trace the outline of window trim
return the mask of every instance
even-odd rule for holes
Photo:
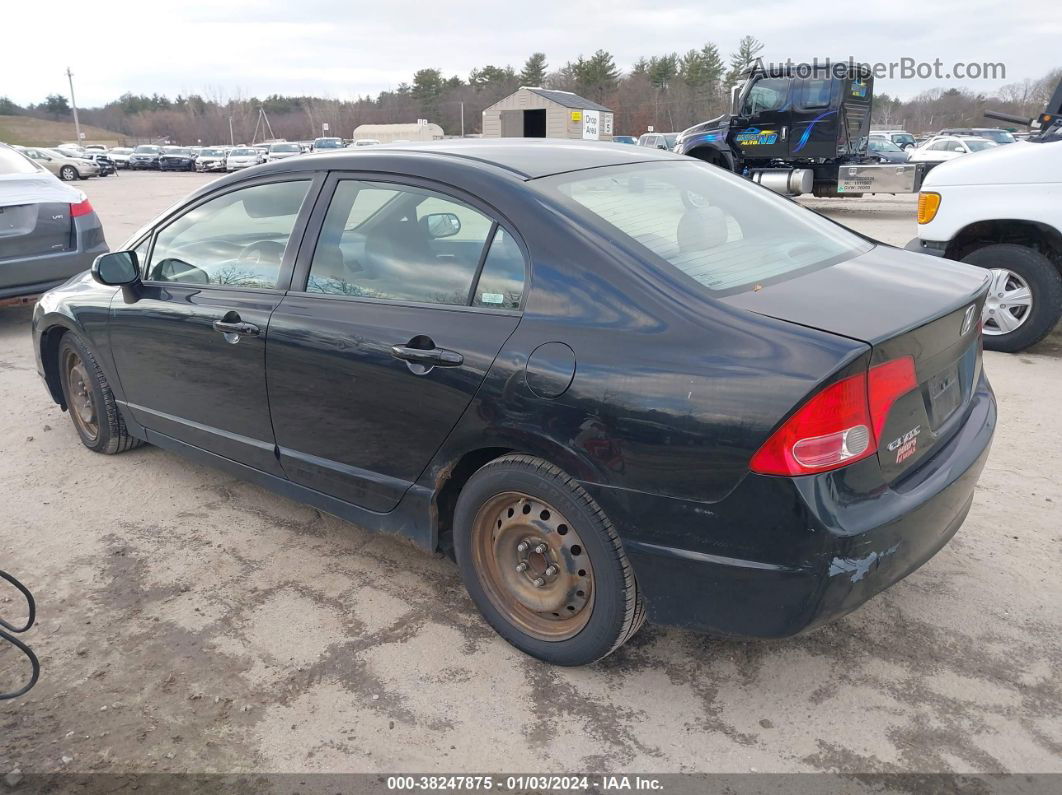
[[[173,208],[151,228],[147,235],[149,242],[146,261],[141,264],[141,277],[144,285],[170,287],[177,285],[191,286],[186,283],[146,279],[147,269],[152,259],[158,234],[188,213],[210,201],[236,191],[261,185],[285,182],[308,182],[308,187],[288,240],[281,262],[276,288],[247,287],[215,284],[191,285],[198,289],[217,291],[221,290],[262,294],[284,294],[289,290],[298,252],[301,247],[307,224],[319,198],[326,171],[287,171],[276,174],[258,175],[223,185],[198,197],[191,202]],[[142,237],[129,250],[133,250],[144,242]]]
[[[328,173],[321,186],[311,215],[303,232],[288,290],[299,295],[325,299],[426,309],[451,310],[490,314],[518,315],[523,313],[531,286],[531,259],[523,238],[500,212],[487,202],[451,184],[406,174],[388,172],[337,170]],[[483,246],[466,305],[444,304],[311,292],[306,290],[311,264],[329,207],[338,185],[342,180],[388,184],[431,191],[465,204],[482,213],[493,223]],[[524,268],[524,287],[519,308],[485,308],[471,305],[487,255],[499,227],[512,236],[522,253]]]

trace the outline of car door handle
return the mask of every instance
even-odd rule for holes
[[[428,366],[453,367],[463,365],[463,356],[457,352],[439,348],[427,349],[414,348],[404,345],[392,345],[391,350],[393,357],[409,362]]]
[[[213,325],[214,330],[224,334],[235,334],[245,336],[256,336],[260,334],[260,330],[258,326],[250,323],[239,321],[214,320]]]

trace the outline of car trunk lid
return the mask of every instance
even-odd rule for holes
[[[980,315],[988,284],[988,275],[970,266],[879,246],[857,258],[723,299],[726,303],[772,317],[866,342],[872,347],[869,369],[909,356],[913,364],[915,386],[897,397],[877,435],[878,457],[884,477],[891,482],[902,476],[957,430],[971,400],[981,369]]]

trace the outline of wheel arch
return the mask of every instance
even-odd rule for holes
[[[1020,219],[998,219],[971,223],[958,232],[948,244],[945,255],[948,259],[961,260],[973,251],[986,245],[1003,244],[1007,243],[1027,246],[1036,250],[1049,259],[1062,274],[1062,233],[1057,229],[1044,223]]]
[[[48,327],[41,333],[39,343],[39,353],[44,373],[45,382],[52,399],[64,411],[68,409],[63,393],[59,371],[58,353],[62,338],[71,331],[69,327],[60,323],[54,323]]]
[[[707,162],[725,169],[729,171],[734,171],[733,161],[733,157],[730,153],[716,147],[709,145],[700,145],[686,152],[685,155]]]

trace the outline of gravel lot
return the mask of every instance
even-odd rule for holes
[[[23,772],[72,771],[631,771],[1062,772],[1062,580],[1059,576],[1062,493],[1060,466],[1062,352],[1058,334],[1026,355],[986,354],[986,366],[1000,401],[999,432],[969,518],[955,539],[921,570],[848,617],[808,636],[781,642],[739,643],[649,627],[601,665],[575,670],[551,669],[515,652],[484,624],[465,595],[455,566],[153,447],[105,458],[83,449],[69,420],[50,402],[36,374],[29,342],[28,309],[0,310],[0,486],[5,521],[0,527],[0,567],[20,576],[39,598],[39,623],[27,638],[43,660],[42,682],[27,697],[0,705],[0,776],[18,766]],[[112,248],[148,219],[208,179],[198,174],[134,174],[81,183],[102,217]],[[914,235],[914,197],[805,202],[864,233],[901,246]],[[0,674],[12,681],[16,657],[0,649]],[[14,593],[0,590],[0,614],[11,614]]]

